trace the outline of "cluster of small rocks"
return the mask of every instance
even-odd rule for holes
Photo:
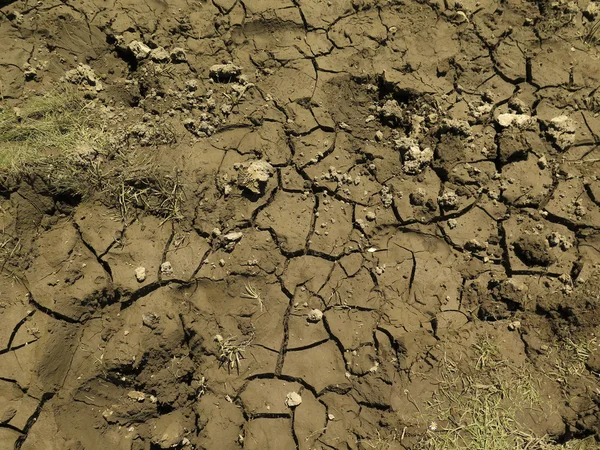
[[[324,172],[320,177],[321,180],[334,181],[338,183],[338,187],[345,185],[359,185],[361,180],[359,175],[353,177],[347,173],[339,172],[334,166],[330,166],[327,172]]]
[[[186,118],[183,122],[184,127],[193,134],[198,137],[202,137],[211,136],[216,131],[221,121],[207,113],[202,113],[199,118],[199,120],[192,118]]]
[[[154,62],[163,64],[171,62],[174,63],[182,63],[187,61],[187,56],[185,50],[180,47],[176,47],[168,51],[164,48],[160,46],[153,48],[138,40],[133,40],[126,45],[122,36],[116,36],[116,45],[117,49],[128,52],[139,62],[149,59]]]
[[[394,196],[391,190],[388,186],[383,186],[380,192],[380,196],[382,203],[385,208],[392,206],[393,202]],[[401,193],[397,196],[401,198],[402,194]]]
[[[156,145],[164,145],[173,143],[175,140],[173,133],[168,130],[162,123],[157,121],[150,114],[145,114],[142,119],[142,121],[134,124],[127,128],[127,138],[135,140],[140,145],[144,147]]]
[[[189,111],[198,110],[202,111],[198,118],[189,117],[184,120],[184,127],[198,138],[212,135],[216,130],[233,112],[235,105],[241,102],[248,89],[253,86],[241,73],[241,68],[230,63],[212,66],[209,72],[211,81],[218,83],[227,83],[227,91],[225,96],[228,101],[217,106],[215,89],[209,89],[203,94],[199,94],[197,80],[189,80],[186,84],[187,93],[185,97],[184,108]],[[173,95],[182,97],[182,93],[173,93]]]
[[[428,131],[429,127],[435,126],[439,120],[439,116],[434,106],[430,105],[427,100],[423,99],[401,103],[394,99],[389,99],[379,105],[374,105],[372,109],[379,116],[381,123],[393,128],[404,128],[412,137]]]
[[[452,210],[457,209],[460,201],[459,197],[455,191],[448,189],[443,192],[443,194],[438,197],[438,203],[442,209],[447,210]]]
[[[234,169],[238,171],[237,185],[240,189],[249,191],[254,194],[261,195],[264,193],[264,189],[269,179],[274,175],[275,171],[274,167],[268,162],[264,160],[255,160],[250,162],[234,165]]]
[[[64,79],[68,82],[77,85],[95,93],[102,91],[104,87],[100,79],[89,65],[85,64],[79,64],[76,68],[69,70],[65,73]]]
[[[242,68],[230,62],[222,64],[215,64],[209,68],[209,75],[214,81],[224,83],[229,83],[238,80],[242,72]]]
[[[546,127],[546,137],[557,146],[560,150],[564,151],[574,143],[575,139],[576,126],[574,121],[567,116],[563,115],[556,117],[545,123]]]
[[[558,247],[565,251],[569,250],[573,245],[571,241],[566,237],[557,232],[553,232],[547,237],[550,247]]]
[[[226,252],[230,252],[234,250],[235,246],[243,237],[243,232],[239,231],[233,231],[223,234],[219,228],[215,228],[212,230],[213,246],[223,248]],[[225,264],[221,264],[222,266]]]
[[[416,175],[423,171],[431,162],[433,159],[434,154],[432,149],[428,147],[422,149],[416,139],[404,137],[396,140],[394,143],[396,149],[400,151],[403,159],[403,171],[410,175]]]
[[[448,133],[461,135],[466,137],[472,135],[471,125],[466,121],[457,119],[443,118],[440,125],[439,131],[442,133]]]

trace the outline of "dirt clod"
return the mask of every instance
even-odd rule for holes
[[[141,267],[141,266],[135,269],[135,276],[138,282],[144,282],[146,279],[146,271],[145,267]]]
[[[521,324],[520,321],[513,321],[508,324],[508,329],[511,331],[519,330],[521,328]]]
[[[318,309],[314,309],[309,312],[307,317],[307,321],[314,323],[316,323],[320,322],[323,316],[323,312]]]
[[[103,84],[89,65],[84,64],[80,64],[75,68],[70,70],[65,73],[65,80],[73,84],[85,87],[89,89],[93,89],[97,92],[102,91],[104,88]]]
[[[530,115],[526,114],[503,113],[499,115],[496,119],[497,123],[503,128],[515,127],[520,128],[526,128],[534,123],[534,119]]]
[[[158,48],[151,49],[149,54],[152,61],[160,63],[165,63],[169,61],[170,59],[170,55],[167,51],[167,50],[162,47],[156,47]]]
[[[173,274],[173,268],[172,264],[168,261],[166,261],[162,263],[160,267],[160,272],[164,275],[165,275],[169,276]]]
[[[171,59],[172,62],[177,63],[182,63],[187,61],[187,55],[185,49],[184,49],[180,47],[175,47],[170,51],[169,55]]]
[[[575,142],[575,136],[576,126],[574,120],[565,115],[561,115],[554,118],[545,124],[547,128],[546,133],[550,140],[554,142],[559,149],[564,151]]]
[[[237,81],[242,72],[242,68],[232,63],[227,63],[225,64],[215,64],[209,68],[209,73],[210,77],[216,81],[226,83],[230,83],[234,81]]]
[[[144,313],[142,316],[142,323],[149,328],[154,329],[157,327],[160,319],[157,314],[151,313]]]
[[[128,44],[128,48],[132,53],[136,60],[140,61],[147,58],[151,52],[151,48],[142,42],[133,40]]]
[[[302,402],[302,397],[296,392],[290,392],[286,395],[285,404],[287,407],[292,408],[299,406]]]
[[[265,186],[270,177],[272,177],[275,171],[271,164],[262,160],[256,160],[258,161],[253,161],[246,165],[243,165],[239,170],[237,183],[240,188],[245,189],[255,194],[262,194]]]
[[[550,253],[550,248],[548,242],[544,237],[537,235],[533,235],[531,236],[523,236],[513,243],[516,255],[526,264],[530,266],[541,266],[546,267],[552,264],[554,260]]]
[[[160,418],[152,420],[150,422],[151,437],[152,443],[157,445],[162,449],[174,448],[180,445],[185,437],[186,429],[186,425],[189,421],[182,412],[176,412],[178,411],[161,416]]]

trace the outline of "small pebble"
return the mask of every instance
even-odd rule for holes
[[[514,331],[520,329],[521,325],[520,321],[514,321],[510,323],[509,322],[508,328],[510,331]]]
[[[162,274],[167,275],[171,275],[173,272],[173,268],[171,263],[167,261],[165,261],[165,262],[161,264],[160,270]]]
[[[296,392],[290,392],[286,395],[285,404],[285,405],[291,408],[300,405],[302,402],[302,397]]]
[[[243,233],[241,232],[230,232],[223,236],[224,239],[230,242],[236,242],[242,239],[243,235]]]
[[[139,391],[131,391],[126,395],[130,398],[139,402],[143,402],[145,399],[146,398],[144,393]]]
[[[135,269],[135,276],[138,282],[142,282],[145,281],[146,277],[146,271],[145,267],[141,267],[141,266]]]
[[[318,309],[313,309],[308,313],[307,320],[309,322],[316,323],[320,321],[322,319],[323,315],[322,311]]]
[[[158,323],[159,319],[157,315],[153,313],[146,313],[142,315],[142,324],[152,329],[156,328],[156,327]]]

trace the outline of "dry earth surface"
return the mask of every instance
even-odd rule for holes
[[[26,115],[27,103],[53,91],[78,96],[104,140],[80,127],[69,152],[43,140],[41,153],[17,166],[0,168],[0,450],[300,449],[487,449],[596,448],[600,433],[600,91],[600,65],[595,33],[600,4],[592,1],[455,0],[42,0],[0,0],[0,90],[2,110],[15,119],[11,129],[50,117],[45,113]]]

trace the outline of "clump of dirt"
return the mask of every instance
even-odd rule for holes
[[[69,70],[65,74],[65,80],[71,83],[96,92],[101,92],[104,88],[102,83],[89,65],[85,64],[79,64],[76,68]]]
[[[537,235],[532,236],[523,236],[513,243],[516,255],[526,264],[530,266],[541,266],[546,267],[552,264],[553,260],[549,252],[550,247],[547,241],[544,237]]]
[[[238,168],[239,172],[237,183],[238,187],[245,189],[255,194],[262,194],[266,184],[271,176],[272,177],[275,171],[272,165],[265,161],[261,160],[253,161],[248,164],[239,166]]]

